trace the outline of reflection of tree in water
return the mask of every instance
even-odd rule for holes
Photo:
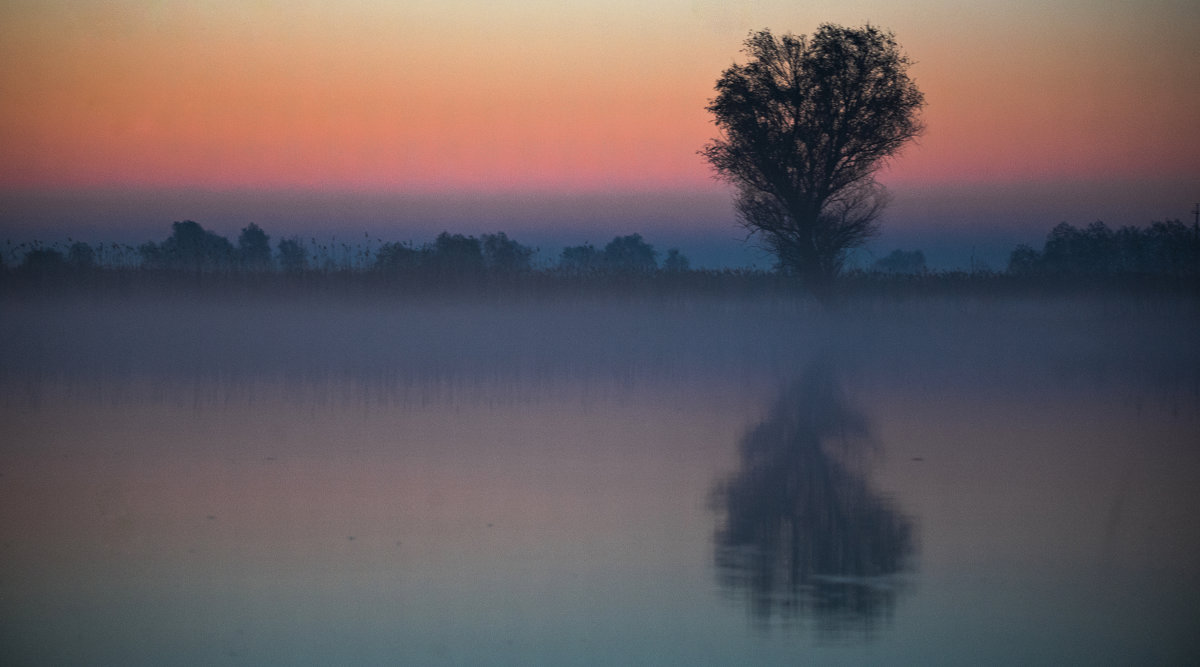
[[[854,457],[869,440],[868,420],[845,402],[828,368],[815,367],[782,394],[765,421],[747,432],[740,444],[741,468],[714,488],[713,501],[724,520],[716,532],[716,562],[721,583],[726,590],[746,595],[752,615],[765,622],[775,615],[786,620],[811,619],[820,634],[829,636],[852,630],[869,631],[894,605],[898,583],[893,576],[903,570],[914,549],[913,526],[888,500],[872,490]]]

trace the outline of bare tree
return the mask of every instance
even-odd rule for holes
[[[722,178],[737,187],[735,206],[743,225],[777,256],[781,270],[796,274],[818,289],[838,275],[849,251],[876,234],[878,218],[887,202],[887,192],[873,177],[876,171],[924,128],[917,115],[925,99],[907,72],[911,61],[900,51],[893,34],[870,25],[853,29],[825,23],[812,36],[785,34],[777,38],[768,30],[752,33],[744,43],[749,62],[726,69],[716,84],[717,95],[707,106],[722,134],[701,151]]]

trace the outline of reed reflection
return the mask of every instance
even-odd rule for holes
[[[828,637],[854,631],[868,632],[893,609],[900,585],[897,575],[909,565],[916,544],[913,523],[870,486],[863,464],[872,442],[868,419],[845,400],[829,367],[815,365],[781,394],[765,420],[744,434],[740,444],[740,469],[714,486],[711,500],[721,517],[715,536],[715,557],[720,584],[727,591],[745,599],[756,620],[812,621],[817,634]]]

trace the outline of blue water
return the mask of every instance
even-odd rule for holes
[[[0,661],[9,664],[1167,664],[1196,661],[1195,610],[1200,602],[1200,351],[1200,319],[1190,302],[1103,299],[859,301],[830,314],[811,303],[720,298],[414,302],[405,300],[292,298],[165,300],[132,295],[110,302],[61,297],[3,302],[0,413]]]

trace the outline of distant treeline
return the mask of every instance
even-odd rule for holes
[[[1200,273],[1200,230],[1194,226],[1190,228],[1179,220],[1170,220],[1163,222],[1154,222],[1146,228],[1127,226],[1114,231],[1098,220],[1082,230],[1064,222],[1054,227],[1048,235],[1040,252],[1027,245],[1020,245],[1011,253],[1007,270],[1010,274],[1023,276],[1143,276],[1197,277]]]
[[[280,239],[272,252],[269,234],[253,223],[241,230],[236,244],[193,221],[173,222],[170,236],[160,243],[148,242],[136,247],[112,243],[93,245],[69,239],[66,245],[23,244],[8,248],[9,259],[20,256],[16,272],[30,274],[56,274],[103,269],[138,269],[155,272],[225,273],[259,273],[280,272],[287,274],[350,272],[434,277],[443,279],[478,276],[516,275],[538,271],[550,271],[577,276],[608,274],[650,274],[661,271],[682,272],[690,270],[690,261],[677,249],[669,249],[660,267],[658,251],[638,234],[616,237],[601,249],[587,243],[565,248],[554,266],[534,266],[537,249],[515,241],[502,232],[478,237],[442,232],[431,242],[418,246],[408,242],[387,242],[367,236],[359,243],[304,241],[300,236]],[[0,254],[0,268],[5,264]]]
[[[669,249],[664,257],[638,234],[615,237],[601,248],[587,243],[563,249],[556,259],[537,261],[538,250],[499,233],[469,236],[444,232],[428,243],[386,242],[365,236],[355,243],[288,237],[271,244],[271,237],[253,222],[240,231],[236,244],[193,221],[174,222],[166,240],[134,246],[111,243],[93,245],[74,240],[48,246],[38,243],[8,244],[0,257],[0,275],[41,279],[100,275],[259,276],[301,277],[312,280],[333,276],[388,284],[407,283],[417,286],[490,282],[553,282],[619,284],[648,279],[699,285],[737,284],[746,288],[792,284],[783,273],[755,270],[695,271],[679,249]],[[847,271],[839,282],[852,289],[871,284],[925,284],[934,286],[963,283],[1032,284],[1164,284],[1164,280],[1194,286],[1200,275],[1200,230],[1173,219],[1141,228],[1129,226],[1113,231],[1100,221],[1079,229],[1064,222],[1051,229],[1040,251],[1023,244],[1012,250],[1006,272],[975,268],[969,271],[928,271],[922,251],[896,250],[874,262],[870,268]]]

